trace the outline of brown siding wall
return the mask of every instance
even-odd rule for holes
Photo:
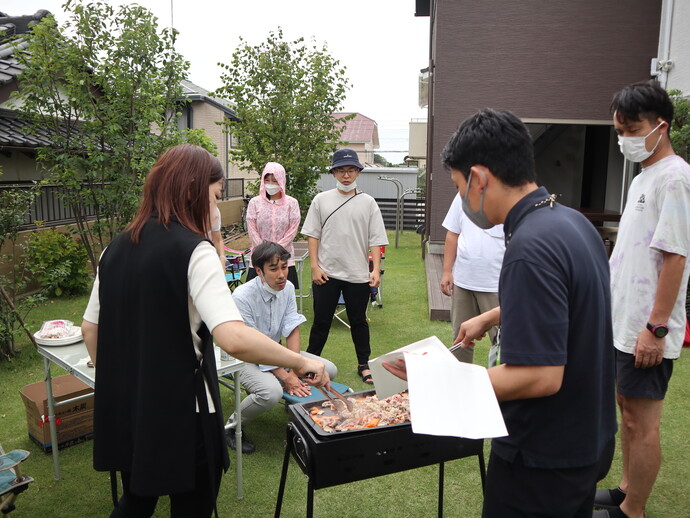
[[[429,170],[432,174],[429,227],[431,241],[442,241],[445,235],[441,223],[455,192],[447,173],[440,164],[439,155],[454,130],[463,119],[482,108],[510,109],[524,119],[578,120],[609,122],[609,103],[613,93],[629,83],[649,78],[650,59],[656,57],[661,7],[661,0],[631,0],[624,2],[601,0],[520,0],[494,0],[487,2],[464,0],[437,0],[432,28],[432,92],[430,108],[430,131]]]

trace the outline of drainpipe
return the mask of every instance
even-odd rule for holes
[[[660,27],[658,51],[658,57],[651,59],[651,75],[658,80],[662,88],[667,89],[668,73],[674,64],[670,57],[670,50],[674,5],[674,0],[663,0]]]
[[[400,208],[400,233],[402,233],[404,229],[404,197],[410,194],[418,194],[422,192],[422,189],[418,188],[410,188],[403,191],[399,198],[398,205]],[[396,231],[396,249],[398,244],[398,236]]]
[[[400,204],[402,199],[400,195],[403,188],[402,182],[395,178],[387,176],[379,176],[378,179],[381,180],[393,182],[396,186],[396,197],[395,220],[395,228],[396,232],[395,243],[395,248],[398,249],[398,236],[402,217]]]

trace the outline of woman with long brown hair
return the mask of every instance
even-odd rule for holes
[[[153,514],[159,496],[170,495],[171,516],[209,517],[213,511],[222,473],[230,465],[225,444],[212,341],[235,357],[253,363],[275,364],[295,370],[298,374],[315,373],[313,383],[318,386],[330,383],[322,364],[292,352],[244,324],[228,290],[214,247],[205,237],[210,228],[209,207],[209,186],[223,174],[219,162],[201,147],[185,144],[171,148],[158,159],[146,179],[142,203],[133,221],[104,251],[82,326],[84,338],[96,371],[94,426],[94,469],[101,471],[121,471],[124,493],[111,517],[147,517]]]

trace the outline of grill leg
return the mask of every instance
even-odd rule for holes
[[[281,514],[282,503],[286,481],[292,445],[292,436],[290,432],[290,428],[288,426],[287,438],[283,464],[281,472],[281,476],[274,518],[279,518]]]
[[[444,485],[444,462],[439,463],[439,480],[438,503],[438,518],[442,518],[443,514]]]
[[[313,509],[314,489],[312,479],[311,477],[308,478],[307,499],[307,518],[313,518]]]
[[[480,473],[482,488],[482,492],[484,495],[485,487],[486,470],[485,467],[485,460],[483,450],[478,456],[479,463]]]

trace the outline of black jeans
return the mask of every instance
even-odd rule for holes
[[[367,306],[369,302],[370,288],[369,283],[351,283],[337,279],[331,278],[325,284],[319,285],[312,283],[312,288],[314,312],[314,319],[310,334],[307,352],[320,356],[326,343],[340,294],[342,292],[346,308],[346,312],[351,328],[351,334],[359,364],[367,364],[371,352],[369,328],[366,315]]]
[[[197,435],[198,439],[196,451],[197,464],[195,469],[196,475],[196,487],[190,491],[168,495],[170,500],[170,518],[186,518],[190,517],[201,518],[211,517],[219,487],[222,474],[219,460],[216,466],[209,468],[204,441],[203,426],[216,427],[216,418],[214,414],[197,414]],[[130,482],[131,474],[127,472],[121,472],[123,494],[118,503],[118,507],[112,511],[110,518],[148,518],[154,514],[159,496],[144,496],[133,493],[130,489]],[[213,451],[210,458],[220,459],[221,451]],[[214,476],[214,483],[211,483],[211,471]]]

